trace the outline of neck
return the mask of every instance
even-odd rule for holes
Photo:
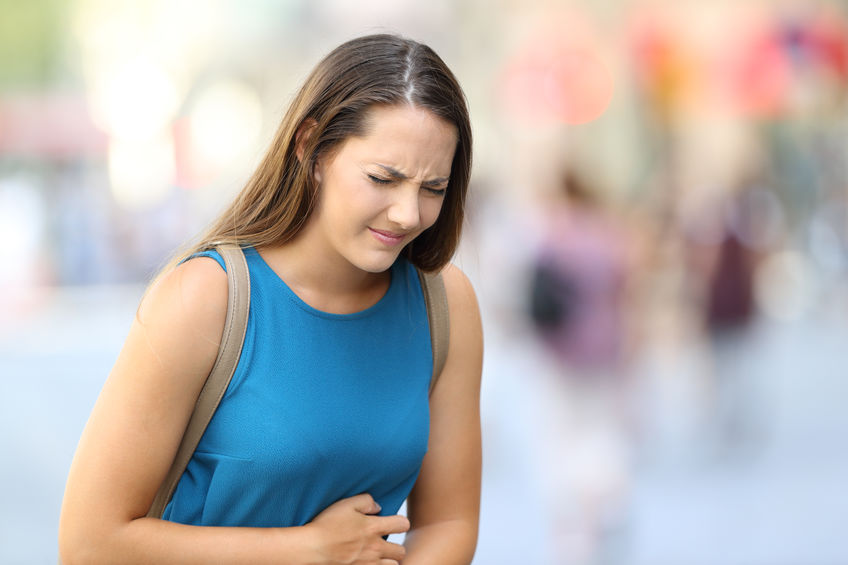
[[[353,313],[366,309],[380,300],[387,290],[390,283],[391,276],[390,272],[372,273],[361,270],[340,257],[329,257],[326,253],[314,248],[309,238],[299,237],[282,245],[265,247],[257,249],[265,261],[276,273],[304,302],[317,309],[325,312],[342,314]]]

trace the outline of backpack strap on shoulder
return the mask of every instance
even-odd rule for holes
[[[171,467],[157,492],[147,516],[161,518],[165,508],[172,497],[178,483],[200,440],[226,391],[238,363],[247,327],[250,298],[250,284],[248,266],[241,248],[235,245],[221,245],[215,248],[224,260],[228,279],[228,303],[223,335],[216,360],[198,398]]]
[[[444,283],[441,273],[426,273],[418,269],[419,277],[423,293],[429,321],[433,361],[433,371],[429,389],[431,393],[445,364],[448,352],[450,323],[446,292]]]

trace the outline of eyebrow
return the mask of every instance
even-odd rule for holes
[[[400,180],[406,180],[410,177],[390,166],[378,163],[377,166],[381,167],[388,174],[394,178]],[[422,181],[421,185],[428,186],[438,186],[449,182],[449,177],[440,177],[438,178]]]

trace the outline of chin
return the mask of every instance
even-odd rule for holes
[[[363,271],[376,274],[384,272],[390,269],[397,259],[400,253],[390,254],[381,254],[378,256],[362,257],[356,260],[350,262]]]

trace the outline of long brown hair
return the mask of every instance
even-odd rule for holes
[[[368,110],[377,105],[407,104],[426,109],[456,126],[458,139],[444,201],[437,221],[404,249],[403,253],[413,264],[426,271],[438,270],[450,260],[456,250],[461,232],[472,158],[472,135],[465,96],[454,75],[434,51],[426,45],[394,35],[380,34],[356,38],[337,47],[316,66],[295,97],[283,119],[266,154],[240,194],[186,253],[176,259],[176,263],[194,253],[221,243],[261,246],[285,243],[296,236],[310,217],[316,197],[317,186],[312,175],[317,158],[329,154],[350,136],[364,135]],[[306,123],[310,132],[301,146],[302,154],[298,159],[298,132]]]

